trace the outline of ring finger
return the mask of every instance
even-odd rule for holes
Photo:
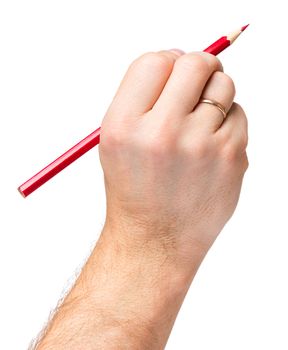
[[[203,91],[201,98],[211,100],[216,102],[223,106],[227,115],[232,105],[235,95],[235,87],[233,81],[227,74],[218,71],[213,74],[207,83]],[[194,125],[195,129],[196,128],[202,129],[209,132],[214,132],[218,130],[221,126],[224,120],[224,115],[216,105],[200,102],[199,102],[196,107],[190,115],[191,121]]]

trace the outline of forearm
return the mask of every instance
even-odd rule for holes
[[[88,349],[162,349],[165,345],[176,317],[192,279],[205,254],[197,249],[189,269],[183,270],[181,264],[174,253],[158,239],[150,240],[150,234],[145,234],[146,239],[121,241],[116,238],[121,232],[112,232],[110,227],[103,230],[101,237],[86,264],[74,287],[66,298],[48,327],[45,336],[40,341],[36,349]],[[133,228],[128,234],[133,236]]]

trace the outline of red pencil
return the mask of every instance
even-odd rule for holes
[[[79,142],[74,146],[43,169],[20,186],[18,189],[22,196],[26,197],[50,179],[88,151],[95,146],[100,143],[100,127],[89,135]],[[212,54],[217,55],[233,43],[237,38],[248,26],[247,24],[240,29],[230,34],[231,35],[224,36],[219,39],[214,43],[205,49],[204,51]]]

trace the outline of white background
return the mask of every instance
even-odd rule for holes
[[[234,45],[219,56],[224,64],[225,71],[233,77],[237,88],[236,100],[242,104],[248,115],[250,127],[250,167],[246,176],[239,206],[232,220],[227,225],[200,268],[178,317],[167,346],[168,350],[179,349],[216,350],[271,349],[283,350],[288,348],[288,286],[287,161],[288,140],[287,105],[287,19],[286,2],[277,0],[272,2],[219,0],[215,1],[140,1],[124,0],[120,1],[26,0],[2,0],[0,7],[0,145],[1,155],[0,284],[0,349],[26,349],[31,339],[36,336],[61,295],[83,263],[101,231],[105,215],[105,195],[101,169],[96,147],[28,198],[23,199],[16,190],[17,186],[98,126],[129,63],[143,52],[177,47],[186,51],[201,50],[220,37],[250,22],[250,26]]]

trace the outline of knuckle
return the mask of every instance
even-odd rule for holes
[[[206,75],[210,72],[210,68],[209,64],[205,58],[201,55],[194,53],[190,53],[192,54],[187,54],[182,56],[176,61],[175,65],[181,66],[187,69],[193,69],[193,70]]]
[[[133,62],[133,65],[140,66],[145,66],[157,71],[161,71],[165,70],[170,69],[173,64],[173,60],[169,57],[160,53],[153,52],[149,52],[144,54],[138,58]]]
[[[208,156],[207,155],[209,152],[209,146],[207,142],[203,141],[198,141],[197,143],[193,144],[192,149],[192,153],[194,158],[199,159],[203,159]]]
[[[223,148],[221,150],[221,156],[223,160],[228,162],[229,163],[235,163],[236,160],[239,159],[239,147],[233,142],[227,142]]]
[[[243,169],[245,173],[249,167],[249,160],[245,151],[243,163]]]
[[[233,102],[232,109],[233,107],[233,112],[237,113],[238,115],[242,116],[243,120],[246,125],[245,125],[247,128],[247,120],[245,112],[242,107],[241,105],[236,102]]]
[[[123,132],[118,129],[114,128],[110,128],[108,131],[104,132],[101,129],[101,140],[100,144],[102,149],[106,150],[115,149],[115,147],[119,147],[124,145],[126,137],[125,136]]]
[[[236,93],[236,89],[235,84],[233,80],[230,76],[225,73],[221,73],[221,78],[223,81],[223,82],[232,93],[234,96]]]
[[[178,147],[179,148],[181,153],[187,155],[196,160],[202,160],[207,157],[207,156],[210,152],[210,146],[206,139],[201,137],[196,140],[192,142],[188,140],[183,139],[180,143]]]
[[[238,114],[241,121],[240,126],[241,124],[241,130],[239,126],[240,138],[240,146],[242,150],[245,150],[247,148],[249,139],[248,134],[248,120],[245,113],[243,109],[239,104],[235,103],[234,104],[234,110],[236,110]]]
[[[242,135],[238,136],[237,135],[237,139],[233,138],[230,134],[224,134],[216,140],[217,148],[220,159],[221,158],[229,163],[234,163],[240,160],[242,154],[246,152],[246,150],[248,142],[248,138],[247,133],[243,132]]]
[[[229,133],[224,132],[220,132],[216,135],[215,136],[215,143],[216,141],[217,150],[219,150],[221,151],[229,140],[230,140],[231,137]]]
[[[153,136],[155,137],[150,137],[143,140],[143,138],[140,145],[140,146],[142,150],[143,151],[151,158],[156,160],[157,161],[166,157],[167,157],[167,155],[171,154],[172,150],[171,144],[168,142],[167,138],[162,136],[158,137]]]

